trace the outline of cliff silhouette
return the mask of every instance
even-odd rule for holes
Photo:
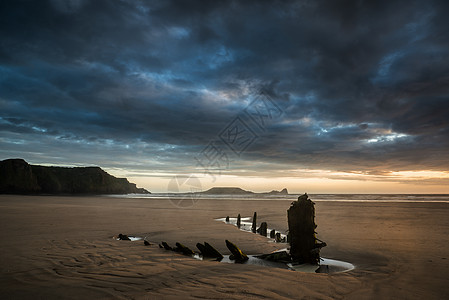
[[[144,194],[151,193],[142,188],[137,188],[135,184],[131,183],[125,178],[117,178],[107,173],[99,167],[60,167],[31,165],[22,159],[7,159],[0,162],[0,194],[118,194],[139,193]]]

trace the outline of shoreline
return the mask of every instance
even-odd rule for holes
[[[315,202],[374,202],[397,203],[449,203],[449,194],[309,194],[310,198]],[[223,199],[227,201],[239,201],[243,200],[248,201],[268,201],[279,200],[292,201],[297,198],[300,194],[276,195],[268,195],[264,194],[252,195],[215,195],[199,194],[181,193],[177,194],[167,193],[153,193],[148,195],[140,194],[114,195],[98,195],[102,197],[136,199],[153,199],[166,200],[183,198],[184,199],[194,199],[195,202],[201,200],[218,200]],[[359,199],[367,196],[372,196],[371,199]],[[413,197],[415,199],[393,199],[396,198],[405,198]],[[357,199],[341,199],[343,196],[347,198],[351,197]],[[328,197],[337,197],[337,199],[325,199]],[[384,199],[373,199],[372,197],[380,198]],[[436,198],[438,199],[427,199],[430,197]],[[420,200],[420,198],[426,198],[426,200]]]

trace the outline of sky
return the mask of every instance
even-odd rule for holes
[[[291,192],[328,193],[449,193],[449,1],[434,1],[126,1],[76,0],[26,1],[0,1],[0,159],[22,158],[33,164],[67,166],[100,166],[112,175],[124,177],[153,192],[188,191],[194,188],[206,189],[215,186],[236,186],[255,191],[279,190],[285,187]]]

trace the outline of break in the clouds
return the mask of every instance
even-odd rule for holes
[[[269,174],[281,176],[297,169],[314,169],[371,174],[417,170],[447,171],[449,167],[449,24],[449,5],[446,1],[122,1],[55,0],[51,1],[1,1],[0,6],[0,154],[2,158],[22,157],[34,163],[65,164],[96,164],[105,167],[158,174],[187,173],[197,168],[195,156],[227,126],[263,89],[284,112],[281,117],[268,125],[239,157],[233,157],[226,174]]]

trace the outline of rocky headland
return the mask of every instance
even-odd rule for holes
[[[0,162],[0,194],[124,194],[135,193],[146,194],[150,192],[142,188],[137,188],[136,184],[131,183],[125,178],[117,178],[107,173],[99,167],[62,167],[31,165],[22,159],[7,159]]]

